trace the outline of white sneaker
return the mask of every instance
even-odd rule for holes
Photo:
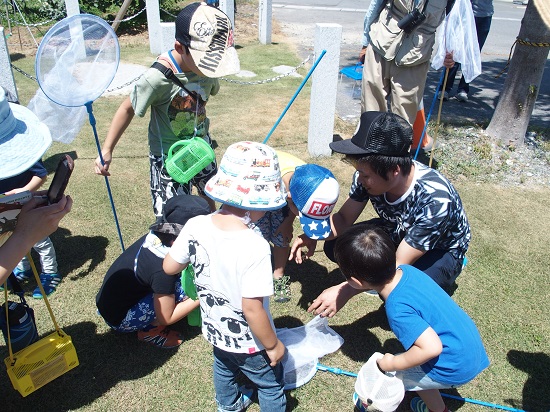
[[[444,101],[448,101],[449,99],[449,94],[446,90],[445,92],[442,93],[441,91],[439,94],[439,99],[443,98]]]
[[[467,102],[468,100],[468,96],[466,92],[465,91],[461,91],[457,93],[456,98],[458,101],[463,102]]]

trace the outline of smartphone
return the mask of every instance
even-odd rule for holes
[[[63,195],[74,167],[74,162],[72,158],[68,155],[64,155],[60,160],[58,164],[52,181],[47,192],[48,204],[57,203],[61,199]]]

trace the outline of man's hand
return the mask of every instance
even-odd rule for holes
[[[359,62],[362,64],[364,64],[365,60],[365,57],[367,46],[363,46],[359,54]]]
[[[295,239],[291,247],[289,258],[289,261],[294,259],[296,263],[301,264],[305,260],[309,258],[314,254],[317,243],[317,241],[309,238],[304,234],[302,234]],[[307,247],[307,253],[303,257],[301,247]]]
[[[322,317],[332,318],[347,302],[351,297],[360,292],[359,290],[355,291],[347,282],[325,289],[312,303],[306,310]]]
[[[455,62],[453,59],[453,52],[446,52],[445,58],[443,64],[445,67],[449,69],[453,67],[455,63]]]

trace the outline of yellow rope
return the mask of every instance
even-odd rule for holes
[[[514,46],[518,43],[525,46],[538,47],[550,47],[550,43],[542,42],[532,42],[520,39],[518,36],[513,44],[512,44],[509,55],[508,60],[505,66],[494,78],[499,78],[506,70],[510,63],[512,53]]]

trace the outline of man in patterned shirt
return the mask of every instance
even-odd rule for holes
[[[336,152],[345,154],[345,160],[350,162],[356,168],[348,199],[331,218],[331,235],[324,245],[325,255],[334,261],[333,249],[336,237],[356,222],[370,200],[379,217],[368,222],[383,226],[391,237],[396,247],[397,264],[410,264],[425,272],[448,292],[461,271],[471,235],[469,225],[458,193],[449,181],[438,172],[412,159],[410,153],[413,131],[406,120],[393,113],[370,111],[362,113],[359,127],[352,139],[334,142],[329,145]],[[326,290],[315,301],[308,310],[332,317],[356,292],[344,282]],[[303,235],[296,239],[291,249],[291,256],[297,263],[313,255],[317,241]],[[301,246],[307,247],[307,254],[302,258]]]

